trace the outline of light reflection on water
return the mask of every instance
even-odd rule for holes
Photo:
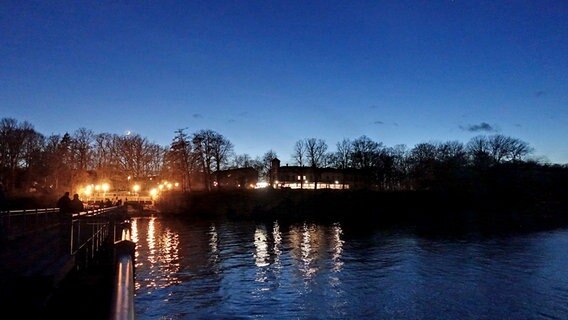
[[[343,228],[340,223],[328,224],[303,223],[283,225],[276,221],[269,223],[256,223],[249,221],[184,222],[154,218],[139,218],[132,221],[132,239],[137,243],[136,262],[136,311],[138,319],[187,319],[252,318],[287,319],[294,318],[343,319],[347,318],[412,319],[568,319],[568,254],[568,230],[521,235],[484,238],[480,236],[432,239],[418,236],[409,231],[393,230],[360,231]]]
[[[169,228],[163,226],[157,218],[153,217],[146,220],[142,219],[133,219],[132,226],[132,240],[137,244],[137,248],[135,256],[135,270],[146,270],[147,276],[143,278],[138,277],[134,287],[138,291],[142,290],[142,285],[149,294],[155,289],[163,288],[180,283],[179,277],[177,276],[180,269],[179,252],[180,243],[178,233],[174,232]],[[143,244],[140,240],[145,235],[145,241]]]

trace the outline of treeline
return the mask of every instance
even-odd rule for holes
[[[45,136],[34,129],[33,125],[10,118],[2,118],[0,122],[0,180],[9,192],[28,191],[59,192],[63,190],[73,190],[81,184],[103,181],[109,182],[115,190],[129,190],[129,183],[150,177],[179,181],[183,190],[189,190],[193,179],[198,179],[210,190],[215,184],[215,172],[232,168],[255,167],[263,179],[268,176],[272,160],[278,157],[274,151],[268,150],[264,155],[254,158],[247,154],[235,154],[233,144],[221,134],[212,130],[200,130],[190,134],[181,129],[177,130],[169,146],[160,146],[137,134],[120,135],[94,132],[83,127],[70,134]],[[292,165],[320,168],[333,168],[356,171],[365,176],[369,189],[382,190],[421,190],[463,188],[480,190],[488,186],[504,186],[521,188],[528,185],[553,187],[557,185],[564,191],[568,169],[566,165],[540,163],[529,158],[533,151],[529,144],[519,139],[497,134],[490,136],[476,136],[466,143],[455,141],[420,143],[411,148],[401,145],[389,147],[364,136],[352,140],[346,139],[337,143],[334,150],[328,151],[329,147],[323,139],[309,138],[296,141],[290,160]]]

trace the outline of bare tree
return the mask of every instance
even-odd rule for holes
[[[521,161],[527,156],[533,152],[534,150],[528,143],[519,139],[512,138],[513,140],[511,143],[511,160],[514,161]]]
[[[127,175],[136,178],[145,177],[158,174],[160,170],[151,164],[155,157],[160,157],[161,153],[155,144],[151,143],[146,139],[137,134],[124,136],[114,135],[113,138],[113,147],[112,151],[113,161],[116,161],[119,169]]]
[[[92,165],[100,179],[112,181],[114,188],[120,189],[125,189],[128,187],[125,182],[126,180],[126,173],[122,172],[118,167],[118,160],[113,157],[114,144],[115,140],[112,134],[106,133],[95,134],[93,145],[92,154]]]
[[[470,139],[466,146],[466,149],[473,163],[477,167],[484,167],[490,165],[490,145],[488,140],[486,136],[477,136]]]
[[[8,191],[14,190],[16,185],[16,170],[22,165],[26,155],[26,146],[29,140],[34,138],[36,133],[32,125],[27,122],[18,123],[18,121],[12,118],[3,118],[0,122],[0,168],[3,172],[0,176],[6,176],[7,181],[6,186]]]
[[[295,164],[299,166],[303,166],[305,161],[306,155],[306,148],[305,141],[303,140],[299,140],[295,143],[294,148],[294,150],[292,156],[293,161],[294,160]]]
[[[335,163],[335,167],[341,169],[345,169],[351,167],[352,142],[348,139],[343,139],[342,141],[337,143],[336,146],[337,150],[334,157]]]
[[[467,152],[465,147],[462,142],[456,141],[447,141],[437,145],[437,154],[436,158],[441,161],[445,163],[450,163],[454,165],[461,166],[465,165],[467,161]]]
[[[213,155],[214,141],[216,132],[209,130],[202,130],[193,134],[193,138],[192,141],[194,148],[193,152],[197,161],[200,166],[205,180],[205,185],[210,192],[211,188],[211,183],[210,181],[213,170]]]
[[[212,153],[213,159],[215,166],[216,172],[221,171],[219,170],[225,169],[229,162],[229,160],[234,153],[234,147],[232,143],[226,138],[222,135],[218,133],[214,133],[212,141]]]
[[[325,141],[321,139],[311,138],[305,140],[304,145],[305,145],[306,155],[307,161],[310,167],[316,168],[321,167],[324,161],[324,157],[326,153],[328,147]]]
[[[262,158],[257,160],[257,162],[260,166],[257,169],[259,172],[260,177],[266,180],[266,181],[270,181],[270,173],[273,168],[272,167],[273,160],[278,159],[277,154],[276,152],[272,150],[268,150],[262,157]]]
[[[191,186],[191,177],[194,167],[194,163],[192,155],[192,146],[188,136],[184,131],[184,129],[175,130],[176,135],[173,140],[167,153],[165,159],[168,164],[170,177],[179,176],[182,178],[182,190],[190,190]]]
[[[508,156],[510,149],[510,139],[502,135],[494,135],[489,137],[489,146],[490,154],[493,159],[494,163],[500,163],[504,161]]]
[[[366,136],[361,136],[352,142],[351,153],[351,159],[353,167],[359,169],[369,169],[373,167],[376,163],[379,150],[382,144],[376,142],[372,140]]]
[[[235,168],[242,168],[251,167],[253,166],[253,162],[254,160],[249,156],[251,155],[244,153],[246,154],[237,155],[234,157],[232,167]]]
[[[321,139],[311,138],[307,138],[304,142],[306,157],[307,162],[311,168],[313,174],[314,180],[314,186],[316,190],[317,188],[320,177],[320,172],[318,169],[324,166],[326,158],[325,159],[326,152],[328,147],[325,141]]]
[[[72,150],[74,157],[76,168],[78,170],[85,171],[91,169],[92,161],[92,153],[93,143],[95,139],[95,135],[92,131],[85,128],[81,128],[76,130],[73,135]]]
[[[37,191],[37,187],[45,185],[45,178],[48,174],[43,152],[46,140],[44,136],[34,130],[30,134],[29,138],[26,141],[24,148],[24,158],[22,164],[23,174],[20,178],[23,187],[29,188],[27,190]]]
[[[437,151],[437,147],[435,143],[420,143],[411,148],[409,161],[411,165],[411,174],[415,187],[422,188],[430,188],[436,177],[436,166],[438,154]]]

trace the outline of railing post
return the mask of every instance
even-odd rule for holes
[[[111,319],[118,320],[132,320],[135,318],[134,301],[134,292],[135,288],[134,281],[134,257],[136,244],[130,240],[129,225],[123,224],[122,240],[119,241],[114,244],[114,255],[116,268],[115,287],[113,294],[113,302]]]

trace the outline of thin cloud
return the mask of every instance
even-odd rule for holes
[[[460,129],[471,132],[496,132],[497,130],[495,127],[485,122],[481,122],[480,124],[473,124],[465,126],[465,127],[460,125]]]
[[[374,120],[373,124],[378,125],[382,125],[385,123],[382,121],[377,121],[379,120],[375,121]]]

